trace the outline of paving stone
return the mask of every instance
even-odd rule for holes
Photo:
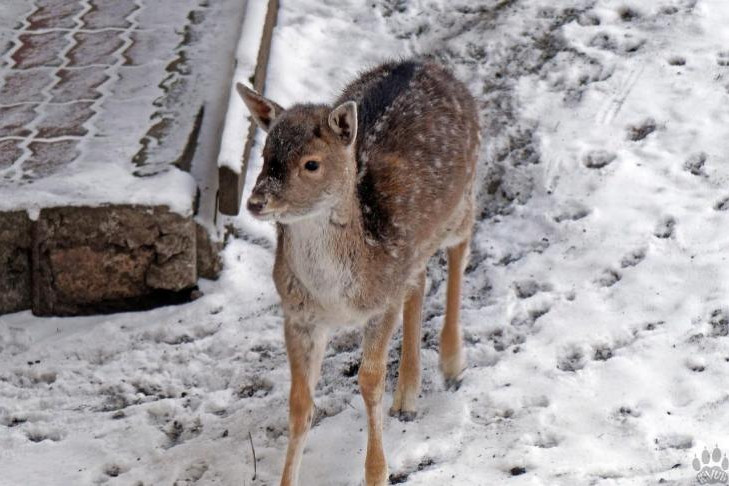
[[[29,26],[27,30],[34,30],[58,28],[69,29],[74,28],[76,24],[74,18],[85,8],[82,2],[65,0],[39,0],[35,2],[38,8],[28,17]]]
[[[91,32],[86,32],[74,34],[75,44],[68,54],[70,61],[69,66],[87,66],[99,64],[104,65],[114,65],[117,61],[115,54],[124,44],[119,31],[111,30]]]
[[[38,116],[35,109],[38,105],[32,104],[19,104],[5,107],[0,107],[0,137],[6,137],[10,136],[25,137],[31,134],[31,130],[26,126]]]
[[[25,173],[24,179],[29,180],[46,177],[55,173],[75,160],[80,153],[78,149],[81,140],[62,140],[58,141],[47,142],[35,141],[29,144],[31,155],[28,159],[23,162],[22,168]]]
[[[6,169],[9,167],[21,157],[23,153],[21,146],[21,140],[15,139],[8,139],[4,140],[0,140],[0,170]]]
[[[27,33],[21,34],[19,38],[21,45],[11,56],[17,68],[24,69],[42,66],[54,67],[59,66],[63,63],[62,54],[69,44],[69,40],[66,37],[66,32],[60,31],[52,31],[48,32],[35,34]]]
[[[123,52],[124,64],[137,66],[160,61],[169,62],[177,57],[176,51],[183,37],[172,32],[167,35],[160,36],[158,31],[136,31],[131,34],[132,44]],[[174,30],[170,27],[159,27],[161,29]]]
[[[143,208],[132,206],[111,206],[99,208],[55,208],[42,210],[36,226],[33,248],[33,311],[38,315],[60,315],[146,308],[153,304],[159,305],[161,299],[178,297],[196,285],[196,245],[195,224],[192,219],[175,214],[162,207]]]
[[[14,312],[29,308],[31,303],[31,265],[30,261],[31,245],[31,223],[25,211],[15,211],[13,212],[0,212],[0,314]]]
[[[175,28],[181,25],[185,25],[189,12],[199,6],[201,0],[155,0],[155,8],[149,9],[145,9],[138,17],[138,23],[141,30],[153,30],[165,26],[171,26]]]
[[[70,69],[61,69],[56,74],[61,78],[54,87],[50,90],[51,98],[50,102],[61,103],[80,100],[94,100],[100,98],[102,95],[98,88],[110,78],[107,72],[107,67],[101,66],[91,66],[87,67]]]
[[[50,104],[46,106],[37,126],[38,134],[38,138],[52,138],[68,136],[76,136],[81,137],[89,131],[83,126],[95,113],[91,108],[94,102],[74,102],[76,103],[58,104]]]
[[[133,0],[89,0],[92,9],[81,18],[85,29],[123,28],[127,28],[133,24],[129,19],[130,15],[139,8]]]
[[[6,54],[11,50],[14,45],[15,33],[14,31],[6,31],[0,30],[0,57],[3,57],[0,60],[0,67],[4,67],[8,64],[5,59]]]
[[[111,88],[113,99],[118,100],[128,100],[134,98],[153,96],[159,95],[159,86],[149,84],[150,70],[154,68],[159,69],[164,67],[164,63],[156,62],[152,65],[148,64],[141,66],[132,66],[124,65],[120,67],[117,73],[118,77],[116,81]]]
[[[41,102],[45,99],[42,90],[52,84],[55,80],[51,71],[46,69],[36,69],[32,70],[14,70],[9,72],[5,77],[5,82],[0,91],[0,103],[7,105],[24,102]]]

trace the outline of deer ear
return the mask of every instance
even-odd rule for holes
[[[282,107],[274,102],[267,99],[257,93],[253,90],[240,83],[236,83],[236,88],[239,94],[248,108],[252,117],[255,121],[264,131],[268,131],[277,117],[284,111]]]
[[[330,127],[341,139],[347,145],[351,145],[356,138],[357,132],[357,104],[353,101],[347,101],[333,109],[328,118],[328,123]]]

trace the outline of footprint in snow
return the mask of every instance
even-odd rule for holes
[[[617,417],[626,418],[632,417],[633,418],[638,418],[642,416],[642,412],[636,408],[625,405],[620,407],[615,414]]]
[[[573,347],[565,352],[558,360],[557,368],[565,372],[575,372],[583,369],[586,364],[587,359],[583,351],[577,347]]]
[[[634,9],[630,7],[626,6],[621,6],[623,7],[618,8],[617,12],[620,19],[625,22],[631,22],[641,17],[641,13]]]
[[[706,367],[704,360],[699,358],[689,358],[685,363],[686,367],[692,372],[701,373],[705,371]]]
[[[511,319],[511,326],[519,328],[529,328],[533,327],[536,321],[550,311],[551,305],[545,303],[542,305],[531,309],[525,312],[518,314]]]
[[[111,463],[104,466],[103,471],[106,476],[115,478],[128,471],[127,467],[115,463]]]
[[[703,152],[698,152],[689,156],[687,160],[684,163],[684,169],[693,175],[700,176],[705,176],[706,174],[704,168],[707,158],[707,154]]]
[[[516,296],[520,299],[526,299],[535,295],[539,292],[548,292],[553,289],[552,285],[548,283],[540,283],[533,279],[526,279],[522,280],[516,281],[513,284]]]
[[[161,429],[163,433],[167,436],[168,442],[165,447],[167,449],[177,446],[197,436],[202,432],[203,426],[199,417],[195,417],[194,419],[185,419],[181,418],[173,420]]]
[[[606,361],[610,359],[614,356],[614,352],[613,348],[609,345],[605,344],[600,344],[602,345],[595,346],[593,354],[593,361]]]
[[[595,26],[599,26],[601,23],[600,17],[598,15],[591,13],[584,13],[578,17],[577,21],[580,26],[586,27]]]
[[[209,468],[208,464],[203,460],[197,460],[188,466],[182,474],[173,484],[173,486],[183,486],[197,483],[205,474]]]
[[[634,267],[641,263],[645,258],[647,254],[647,248],[643,247],[634,250],[624,255],[620,262],[621,268],[626,269],[624,268]]]
[[[492,344],[495,351],[500,352],[510,348],[513,346],[517,346],[524,343],[526,338],[523,334],[516,332],[509,328],[497,328],[488,334],[487,338]]]
[[[715,337],[724,337],[729,335],[729,315],[726,310],[722,309],[715,309],[711,314],[709,319],[709,323],[711,327],[711,335]]]
[[[729,196],[727,196],[718,201],[714,204],[713,208],[718,211],[724,211],[729,210]]]
[[[622,279],[622,275],[618,271],[611,269],[604,269],[601,275],[596,278],[595,282],[598,286],[608,288],[606,287],[611,287]]]
[[[647,118],[640,123],[633,125],[629,125],[627,128],[627,139],[630,141],[640,141],[644,139],[653,132],[657,130],[657,125],[656,121],[652,118]]]
[[[65,437],[66,433],[65,431],[42,424],[35,423],[33,424],[25,430],[26,437],[32,442],[39,443],[48,440],[55,442],[60,442]]]
[[[661,239],[666,239],[671,237],[674,235],[676,223],[676,219],[672,216],[668,216],[659,221],[654,231],[654,236]]]
[[[617,157],[615,153],[608,151],[599,149],[601,150],[593,150],[587,153],[583,158],[583,165],[588,168],[593,169],[599,169],[604,167],[612,163]]]
[[[436,463],[433,459],[428,457],[424,457],[414,468],[409,468],[403,471],[397,472],[390,474],[389,479],[389,484],[399,484],[406,483],[410,475],[414,473],[422,471],[429,468],[433,467]]]
[[[725,67],[729,67],[729,50],[725,51],[722,51],[718,53],[717,58],[717,64],[720,66]]]

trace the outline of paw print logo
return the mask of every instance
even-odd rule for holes
[[[701,455],[701,460],[696,456],[692,462],[693,467],[697,472],[697,479],[700,484],[726,484],[729,480],[729,475],[727,471],[729,468],[729,460],[725,453],[722,460],[722,452],[716,445],[711,454],[705,447]]]

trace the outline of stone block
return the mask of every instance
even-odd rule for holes
[[[191,218],[172,213],[163,207],[108,206],[99,208],[71,207],[43,209],[33,231],[33,310],[36,315],[70,315],[143,309],[187,300],[191,289],[195,288],[197,276],[196,251],[196,227]]]
[[[217,278],[222,270],[222,261],[220,257],[220,253],[223,248],[223,243],[219,241],[214,241],[207,230],[201,224],[196,224],[197,250],[197,266],[198,276],[204,278],[213,280]]]
[[[0,314],[14,312],[30,308],[31,302],[31,265],[30,261],[31,245],[31,223],[25,211],[16,211],[14,212],[0,212]]]
[[[19,38],[21,45],[12,55],[12,59],[18,69],[28,69],[42,66],[49,67],[53,67],[60,66],[64,61],[62,55],[69,42],[66,38],[66,32],[62,31],[51,31],[49,32],[34,34],[21,34]]]
[[[78,33],[73,36],[76,43],[67,55],[70,60],[69,66],[74,67],[80,66],[103,65],[111,66],[116,63],[115,53],[124,45],[124,41],[121,36],[121,32],[114,30],[82,32]]]
[[[89,0],[92,9],[84,15],[81,20],[85,29],[103,29],[114,28],[125,29],[129,27],[132,23],[130,19],[133,13],[139,8],[134,0]]]

